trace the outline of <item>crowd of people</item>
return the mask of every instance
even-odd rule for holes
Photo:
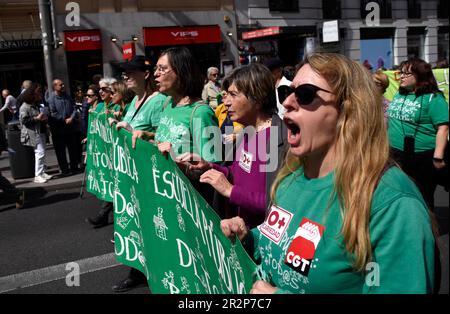
[[[86,138],[89,112],[108,113],[110,126],[132,132],[134,145],[137,139],[153,142],[162,154],[173,158],[195,187],[222,219],[221,228],[225,235],[240,238],[251,256],[259,263],[262,278],[254,283],[251,293],[431,293],[436,291],[438,267],[435,253],[437,232],[433,215],[435,188],[445,180],[442,173],[447,170],[448,131],[449,113],[448,104],[438,87],[429,64],[414,57],[400,65],[400,88],[391,103],[382,96],[390,83],[382,71],[371,73],[362,65],[342,55],[330,53],[315,53],[306,57],[296,68],[284,72],[281,60],[273,59],[237,67],[219,82],[219,69],[211,66],[204,75],[188,48],[177,47],[164,50],[154,66],[145,56],[137,56],[121,65],[122,79],[102,78],[98,84],[89,86],[77,111],[74,101],[64,92],[64,83],[57,78],[53,83],[53,91],[43,100],[40,86],[33,83],[26,88],[19,101],[13,100],[6,90],[3,94],[10,109],[22,125],[22,144],[34,147],[36,159],[35,182],[43,183],[52,178],[45,171],[46,126],[50,127],[61,175],[80,172],[82,143]],[[132,268],[128,277],[113,286],[114,291],[123,292],[146,282],[146,277]],[[87,220],[95,229],[107,225],[114,204],[102,201],[101,210]],[[286,245],[265,232],[282,212],[290,221],[279,228]],[[378,264],[379,284],[371,284],[367,279],[368,265]],[[5,190],[20,200],[22,196],[14,187],[0,181]],[[210,141],[218,141],[221,145],[206,150]],[[228,145],[233,149],[220,152],[214,149]],[[204,129],[216,128],[217,132],[204,135]],[[70,155],[67,162],[66,147]]]

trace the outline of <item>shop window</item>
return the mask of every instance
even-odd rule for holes
[[[341,1],[339,0],[322,0],[323,19],[340,19],[341,17]]]
[[[361,53],[360,58],[361,62],[368,68],[370,68],[374,71],[380,68],[389,69],[393,67],[393,50],[394,36],[395,28],[360,28],[360,49]]]
[[[366,5],[371,2],[374,2],[378,4],[380,8],[380,18],[383,19],[391,19],[392,17],[392,5],[391,0],[361,0],[360,4],[361,6],[361,18],[364,20],[369,12],[370,11],[366,11]]]
[[[299,12],[299,0],[269,0],[269,11],[272,12]]]
[[[413,19],[420,19],[421,17],[421,5],[418,0],[408,0],[408,18]]]
[[[424,52],[425,32],[425,28],[421,27],[417,27],[415,28],[410,28],[408,29],[407,38],[407,45],[408,49],[407,50],[408,58],[416,57],[419,58],[424,59]]]
[[[448,19],[449,17],[449,1],[447,0],[440,0],[438,4],[438,18],[444,19]]]

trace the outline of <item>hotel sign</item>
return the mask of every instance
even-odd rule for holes
[[[26,40],[22,40],[4,41],[0,41],[0,50],[16,50],[23,49],[38,48],[42,47],[42,40],[40,39],[28,39]]]

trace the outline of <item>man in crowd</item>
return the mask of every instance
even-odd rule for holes
[[[3,107],[1,107],[0,112],[1,113],[8,111],[12,117],[11,119],[6,119],[9,120],[18,120],[19,116],[19,108],[18,108],[16,99],[11,95],[10,96],[10,91],[6,89],[5,88],[2,92],[2,96],[5,100]]]
[[[287,79],[283,74],[283,61],[278,58],[273,58],[266,60],[264,63],[269,69],[272,73],[275,83],[278,114],[282,120],[283,118],[285,110],[285,109],[281,103],[279,101],[278,91],[278,87],[283,86],[290,86],[292,82]]]
[[[48,102],[50,113],[49,122],[51,130],[55,151],[62,176],[66,176],[70,174],[74,174],[80,171],[79,166],[81,159],[80,151],[77,146],[82,144],[77,140],[76,133],[78,126],[79,118],[75,109],[75,103],[65,92],[65,87],[63,81],[59,79],[55,79],[53,82],[53,92],[49,97]],[[69,157],[70,169],[67,161],[66,148],[68,149]]]

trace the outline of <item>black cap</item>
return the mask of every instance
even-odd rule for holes
[[[271,71],[275,69],[280,68],[283,66],[283,62],[281,59],[277,58],[271,58],[266,60],[262,63]]]
[[[121,69],[125,71],[134,70],[146,71],[149,70],[151,71],[151,63],[150,59],[144,56],[140,55],[135,55],[131,60],[124,62],[123,62],[119,65]]]

